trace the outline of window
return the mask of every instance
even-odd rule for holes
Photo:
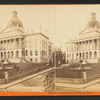
[[[22,57],[26,55],[25,54],[23,50],[22,53]]]
[[[35,47],[39,46],[38,45],[38,41],[39,40],[35,39]]]
[[[10,58],[10,52],[8,52],[8,58]]]
[[[19,58],[19,51],[16,51],[16,58]]]
[[[1,59],[3,56],[3,52],[1,52]]]
[[[36,57],[35,59],[36,63],[38,60]]]
[[[30,49],[32,46],[32,40],[29,41]]]
[[[97,58],[97,52],[95,50],[94,54],[94,58]]]
[[[6,57],[6,52],[4,52],[4,60]]]
[[[85,53],[83,51],[83,60],[85,57]]]
[[[88,59],[88,52],[86,52],[86,59]]]
[[[47,51],[45,51],[45,56],[47,56]]]
[[[30,50],[30,56],[34,55],[32,54],[32,50]]]
[[[45,43],[46,46],[46,50],[47,48],[47,41],[46,44]]]
[[[12,50],[11,53],[11,58],[13,58],[13,54],[14,55]]]
[[[26,50],[26,56],[28,56],[28,50]]]
[[[35,56],[39,55],[38,54],[38,51],[36,49],[35,51]]]
[[[42,57],[43,56],[45,56],[45,51],[43,49],[41,52]]]
[[[30,62],[34,61],[32,60],[34,59],[30,58]]]
[[[89,57],[91,60],[92,56],[92,52],[89,52]]]

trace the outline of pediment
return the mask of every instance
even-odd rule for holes
[[[0,32],[1,33],[5,33],[15,31],[19,31],[17,30],[22,31],[16,28],[6,28]]]
[[[11,37],[22,36],[23,33],[24,32],[18,29],[11,28],[7,28],[3,30],[0,34],[0,39],[7,38]]]
[[[81,35],[82,34],[94,32],[96,30],[93,28],[87,28],[83,30],[78,34]]]

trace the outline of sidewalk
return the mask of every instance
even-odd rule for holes
[[[55,68],[50,68],[48,69],[35,74],[27,76],[23,78],[21,78],[12,82],[5,84],[0,85],[0,89],[6,89],[10,87],[18,84],[25,81],[35,77],[44,73],[47,73],[45,72],[52,70],[50,69],[54,69]]]
[[[100,78],[97,79],[87,83],[81,84],[73,84],[61,83],[56,83],[56,86],[61,87],[69,88],[78,89],[84,89],[90,86],[99,82],[100,82]]]

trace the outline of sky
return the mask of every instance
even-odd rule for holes
[[[0,5],[0,30],[5,28],[7,25],[7,24],[12,17],[12,11],[15,10],[18,12],[18,17],[22,22],[25,30],[29,32],[33,30],[34,33],[39,32],[41,32],[46,35],[50,38],[50,42],[52,42],[57,47],[61,47],[64,52],[66,47],[65,43],[71,39],[76,38],[81,30],[83,30],[85,27],[90,18],[90,13],[95,12],[96,14],[96,18],[99,22],[100,20],[100,5],[98,4],[94,5]]]

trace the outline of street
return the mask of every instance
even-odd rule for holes
[[[90,92],[88,91],[93,92],[100,92],[100,79],[96,79],[96,80],[83,84],[66,84],[60,83],[56,83],[56,91],[59,92],[64,92],[75,91],[79,91]]]

